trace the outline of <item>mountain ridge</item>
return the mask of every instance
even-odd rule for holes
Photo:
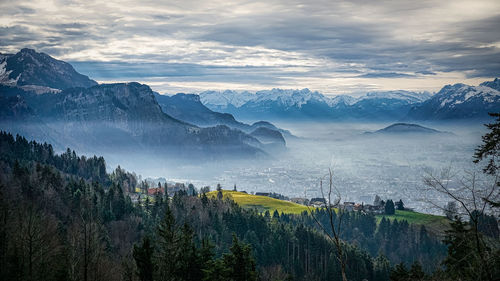
[[[52,92],[69,88],[78,87],[89,87],[97,85],[97,82],[84,75],[79,73],[68,63],[55,59],[44,53],[39,53],[32,49],[25,48],[14,54],[3,54],[0,58],[0,84],[29,88],[29,86],[38,86],[38,92]]]
[[[489,81],[484,82],[477,86],[472,86],[460,83],[445,86],[437,93],[429,99],[422,103],[412,107],[405,118],[405,120],[446,120],[469,119],[475,119],[484,120],[489,119],[488,112],[500,112],[500,92],[497,90],[486,85],[494,86],[499,84],[498,79],[495,79],[493,82]]]
[[[247,91],[242,92],[240,97],[238,92],[227,90],[222,92],[210,91],[200,92],[200,101],[212,110],[230,113],[239,118],[254,118],[259,115],[266,119],[314,119],[318,120],[341,119],[362,119],[366,118],[373,119],[391,119],[403,117],[412,105],[430,97],[429,93],[418,93],[406,91],[370,92],[358,98],[346,95],[328,97],[316,91],[311,91],[306,88],[299,90],[275,88],[271,90],[258,91],[253,94]],[[373,113],[369,109],[377,107],[377,112]]]

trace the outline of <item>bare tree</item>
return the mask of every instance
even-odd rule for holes
[[[458,205],[453,214],[451,212],[449,215],[458,219],[464,218],[468,220],[473,234],[475,251],[476,251],[482,265],[490,280],[494,280],[488,264],[495,254],[488,251],[488,242],[481,233],[479,226],[482,215],[487,214],[497,215],[497,209],[491,207],[488,202],[497,202],[500,197],[500,190],[498,187],[498,173],[495,175],[486,175],[482,173],[472,172],[465,172],[461,175],[452,175],[451,169],[447,169],[438,175],[430,173],[424,178],[424,183],[429,189],[446,196]],[[446,209],[438,204],[428,201],[436,207],[448,212],[452,211],[450,208]]]
[[[320,189],[322,197],[326,202],[325,207],[329,221],[329,226],[324,226],[319,220],[309,206],[308,207],[309,212],[317,225],[332,242],[334,244],[336,251],[336,257],[340,264],[341,270],[342,280],[347,281],[346,270],[346,261],[345,244],[340,238],[342,227],[344,208],[341,204],[342,197],[340,192],[333,182],[333,174],[332,169],[329,169],[328,178],[328,189],[326,195],[323,186],[323,179],[320,180]],[[335,209],[338,209],[338,215],[335,215]],[[331,229],[330,233],[327,228]]]
[[[54,261],[60,249],[57,234],[57,224],[53,218],[44,214],[41,210],[34,207],[32,203],[21,206],[16,212],[18,217],[15,231],[12,235],[17,241],[16,245],[19,245],[19,250],[22,263],[27,274],[26,280],[39,280],[45,278],[51,273],[47,269],[49,263]]]

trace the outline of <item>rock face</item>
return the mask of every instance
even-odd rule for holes
[[[45,125],[45,123],[36,116],[34,111],[27,103],[22,95],[26,93],[23,90],[19,88],[0,85],[0,130],[6,131],[24,136],[29,139],[35,139],[48,142],[55,145],[59,145],[58,141],[55,137],[57,134],[50,128]]]
[[[430,99],[412,108],[405,119],[420,120],[445,120],[468,119],[479,119],[483,120],[488,118],[488,112],[500,112],[500,92],[493,87],[498,87],[499,80],[495,79],[494,81],[484,83],[479,86],[472,86],[461,84],[448,85],[444,87],[435,95]]]
[[[0,59],[0,83],[22,87],[38,86],[39,91],[45,87],[47,92],[56,89],[61,90],[74,87],[83,87],[85,88],[97,85],[96,81],[89,79],[87,76],[77,73],[71,65],[65,62],[57,60],[44,53],[39,53],[34,50],[25,48],[13,55],[3,55]]]
[[[29,105],[37,116],[59,131],[64,132],[65,137],[78,140],[78,144],[112,149],[141,148],[164,152],[178,152],[182,154],[204,155],[219,154],[231,154],[254,155],[263,154],[259,147],[262,146],[257,139],[238,130],[234,130],[226,126],[220,126],[208,128],[201,128],[178,120],[164,113],[155,98],[152,90],[146,85],[134,83],[103,84],[87,88],[73,88],[65,90],[58,94],[28,95],[27,100]]]

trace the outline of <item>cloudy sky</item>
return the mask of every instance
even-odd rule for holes
[[[77,70],[101,82],[122,81],[140,81],[163,93],[195,92],[207,89],[259,90],[276,87],[287,88],[308,88],[332,95],[377,90],[403,89],[436,91],[444,85],[459,82],[476,84],[500,75],[500,0],[442,1],[433,0],[353,1],[316,0],[302,1],[288,0],[272,1],[159,1],[105,0],[59,1],[18,0],[14,1],[0,1],[0,53],[13,53],[26,46],[72,63]]]

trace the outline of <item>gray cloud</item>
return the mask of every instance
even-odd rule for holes
[[[71,60],[80,71],[100,80],[153,77],[179,83],[188,88],[191,80],[197,89],[205,81],[208,86],[240,85],[307,87],[334,92],[402,86],[410,88],[425,84],[432,89],[446,83],[467,79],[491,78],[500,75],[500,3],[494,0],[462,1],[355,1],[285,0],[261,2],[253,1],[170,1],[159,3],[155,1],[56,1],[52,3],[20,0],[13,3],[0,2],[0,8],[4,11],[0,17],[0,52],[13,52],[24,47],[31,47],[62,59]]]
[[[380,72],[378,73],[369,73],[357,76],[359,77],[370,78],[391,78],[410,77],[414,77],[414,75],[411,75],[403,73],[398,73],[392,72],[384,73]]]

